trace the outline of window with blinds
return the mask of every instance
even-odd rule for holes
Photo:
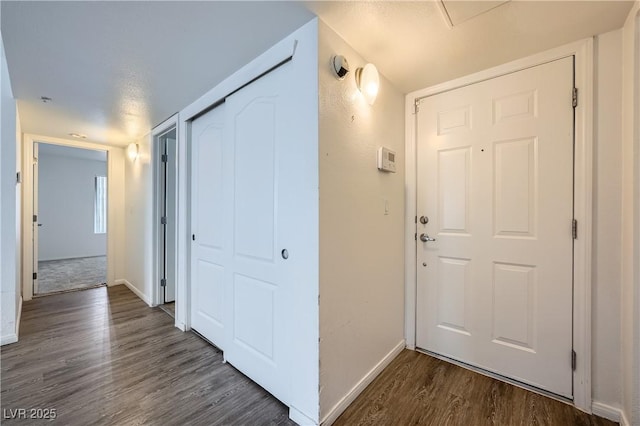
[[[94,234],[102,234],[106,233],[107,227],[107,180],[106,176],[95,176],[95,197],[94,220]]]

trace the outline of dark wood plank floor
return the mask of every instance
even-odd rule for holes
[[[286,407],[228,364],[222,364],[221,352],[190,332],[183,333],[173,327],[173,319],[160,309],[149,308],[123,285],[45,297],[24,303],[19,342],[0,348],[2,424],[44,424],[34,419],[9,419],[12,409],[56,409],[57,419],[48,423],[64,425],[291,425]],[[583,413],[570,406],[413,351],[403,351],[343,414],[334,425],[465,425],[611,425],[615,424]]]
[[[365,390],[337,420],[333,426],[376,425],[436,425],[440,426],[527,425],[569,426],[574,425],[608,426],[616,423],[583,413],[569,405],[522,389],[417,352],[404,350]]]
[[[286,407],[228,364],[222,364],[221,352],[190,332],[184,333],[174,327],[172,318],[160,309],[148,307],[123,285],[50,296],[24,303],[23,308],[19,342],[2,347],[0,352],[2,424],[125,425],[291,425]],[[11,410],[22,409],[56,409],[57,418],[52,422],[30,419],[8,419]]]

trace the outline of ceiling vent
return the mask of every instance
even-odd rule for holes
[[[441,11],[446,24],[451,28],[487,12],[509,2],[511,0],[493,1],[469,1],[447,0],[438,0],[437,3]]]

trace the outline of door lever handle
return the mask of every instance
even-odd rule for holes
[[[435,242],[436,240],[436,238],[432,238],[427,235],[428,234],[422,233],[419,238],[423,242]]]

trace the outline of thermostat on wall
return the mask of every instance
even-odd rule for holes
[[[395,173],[396,171],[396,153],[389,149],[382,147],[378,148],[377,163],[377,168],[382,171],[390,172]]]

